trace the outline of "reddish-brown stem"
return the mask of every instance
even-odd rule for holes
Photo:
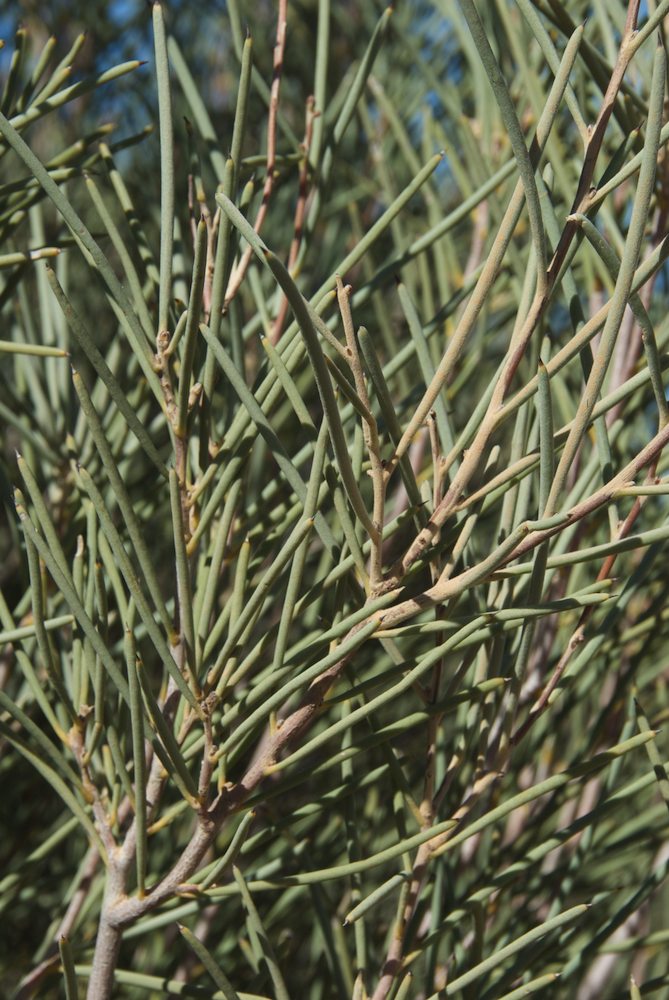
[[[256,234],[260,234],[267,213],[275,179],[277,120],[281,79],[286,39],[287,17],[287,0],[279,0],[279,8],[277,20],[277,30],[273,61],[273,74],[268,113],[266,173],[261,202],[254,226]],[[225,304],[227,305],[239,289],[253,254],[253,249],[248,246],[229,281],[225,296]]]
[[[582,612],[577,626],[569,641],[565,650],[535,705],[524,722],[511,737],[511,745],[515,746],[523,739],[547,707],[551,696],[558,684],[575,651],[584,641],[586,627],[594,611],[595,605],[588,605]],[[641,511],[645,498],[639,497],[635,501],[629,513],[620,528],[617,538],[621,540],[629,535]],[[601,582],[609,578],[618,553],[611,553],[603,562],[596,580]],[[655,473],[659,455],[645,479],[647,483],[658,482]]]
[[[314,98],[312,94],[307,100],[306,113],[305,135],[302,145],[303,154],[300,166],[298,194],[294,218],[293,232],[288,261],[288,270],[292,270],[297,260],[301,242],[309,192],[308,178],[309,166],[309,154],[313,132],[313,123],[316,116]],[[279,310],[272,329],[271,342],[276,345],[282,333],[289,306],[287,298],[282,295]]]

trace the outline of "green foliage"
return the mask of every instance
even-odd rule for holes
[[[666,763],[667,509],[667,158],[665,21],[669,2],[637,3],[441,0],[384,10],[373,4],[237,5],[212,15],[203,49],[159,3],[152,4],[153,67],[126,62],[70,82],[83,40],[59,55],[56,41],[34,54],[20,28],[0,99],[1,472],[3,481],[0,728],[3,835],[1,990],[20,996],[401,998],[609,997],[667,995],[669,918]],[[155,108],[155,134],[116,139],[98,127],[64,148],[61,122],[128,73],[134,100]],[[211,83],[213,29],[221,32],[220,88]]]

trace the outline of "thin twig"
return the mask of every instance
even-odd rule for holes
[[[313,134],[314,119],[321,113],[315,110],[315,101],[312,94],[307,98],[306,111],[305,135],[301,148],[303,152],[300,163],[298,195],[295,211],[293,226],[293,234],[288,259],[288,270],[293,276],[293,270],[297,261],[301,244],[309,193],[309,156]],[[280,338],[289,308],[288,298],[282,294],[279,309],[272,328],[271,339],[272,344],[276,344]]]
[[[275,180],[277,129],[277,119],[280,89],[286,39],[287,19],[287,0],[279,0],[276,39],[273,58],[273,73],[268,113],[266,173],[261,202],[254,225],[255,232],[259,235],[267,214]],[[236,268],[231,275],[225,295],[225,307],[237,293],[245,275],[253,254],[252,248],[248,246]]]

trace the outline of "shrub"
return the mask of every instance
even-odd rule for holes
[[[16,489],[3,534],[1,757],[5,822],[5,986],[19,997],[87,994],[91,1000],[117,996],[409,997],[636,996],[666,992],[667,778],[658,728],[667,711],[666,441],[666,231],[665,2],[621,4],[442,1],[379,11],[374,5],[278,2],[273,53],[261,6],[245,40],[236,1],[222,18],[236,83],[217,95],[192,45],[187,59],[158,2],[152,8],[159,155],[141,133],[113,143],[101,127],[58,153],[54,112],[133,69],[152,77],[135,62],[68,84],[80,41],[55,65],[52,42],[32,67],[21,28],[2,96],[3,367],[4,479]]]

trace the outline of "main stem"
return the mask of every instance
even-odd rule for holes
[[[113,908],[125,894],[126,885],[127,865],[117,859],[112,859],[108,870],[105,890],[97,934],[91,974],[86,995],[88,1000],[111,1000],[114,981],[114,976],[122,940],[123,928],[113,920]]]

